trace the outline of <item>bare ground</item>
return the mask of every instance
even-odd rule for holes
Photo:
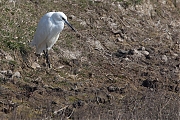
[[[97,120],[125,120],[136,119],[140,120],[149,119],[168,119],[176,120],[180,119],[180,61],[180,41],[179,36],[180,26],[179,5],[178,1],[139,1],[97,0],[85,1],[79,0],[57,1],[37,1],[31,0],[24,2],[17,1],[15,2],[0,2],[2,13],[0,21],[1,28],[0,67],[0,80],[1,84],[0,89],[0,118],[5,120],[8,119],[18,120],[23,119],[48,119]],[[60,36],[59,40],[53,47],[50,53],[52,68],[48,69],[43,56],[39,56],[37,62],[37,57],[34,53],[35,49],[28,46],[33,36],[38,21],[42,15],[50,11],[63,11],[68,17],[69,22],[76,28],[78,32],[73,32],[66,26]]]

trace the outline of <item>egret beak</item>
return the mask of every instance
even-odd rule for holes
[[[64,20],[67,25],[73,30],[76,32],[76,31],[72,26],[67,20]]]

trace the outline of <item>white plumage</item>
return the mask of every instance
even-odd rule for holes
[[[35,46],[36,48],[36,52],[37,54],[41,54],[43,51],[47,59],[47,63],[48,61],[48,52],[56,42],[58,40],[60,32],[62,31],[64,27],[64,23],[65,23],[75,31],[75,30],[70,24],[67,20],[67,16],[62,12],[48,12],[50,13],[46,13],[40,20],[37,27],[33,40],[31,43],[31,46]]]
[[[48,12],[50,13],[46,13],[40,20],[37,27],[33,40],[31,43],[32,46],[36,46],[36,52],[37,54],[41,54],[43,51],[44,50],[50,50],[54,44],[55,44],[59,37],[60,32],[62,31],[64,27],[64,23],[66,23],[74,30],[67,20],[67,16],[62,12]]]

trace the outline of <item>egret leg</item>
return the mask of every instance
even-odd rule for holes
[[[46,48],[46,52],[45,50],[43,50],[46,60],[46,64],[47,62],[49,69],[50,67],[50,63],[48,55],[48,50]]]

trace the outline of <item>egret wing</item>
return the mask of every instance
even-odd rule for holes
[[[50,13],[45,14],[40,20],[37,27],[33,40],[31,44],[35,46],[36,46],[36,53],[40,54],[42,51],[46,49],[46,40],[48,37],[50,33],[51,29],[52,23],[50,19],[50,18],[53,13],[54,12],[50,12]]]

